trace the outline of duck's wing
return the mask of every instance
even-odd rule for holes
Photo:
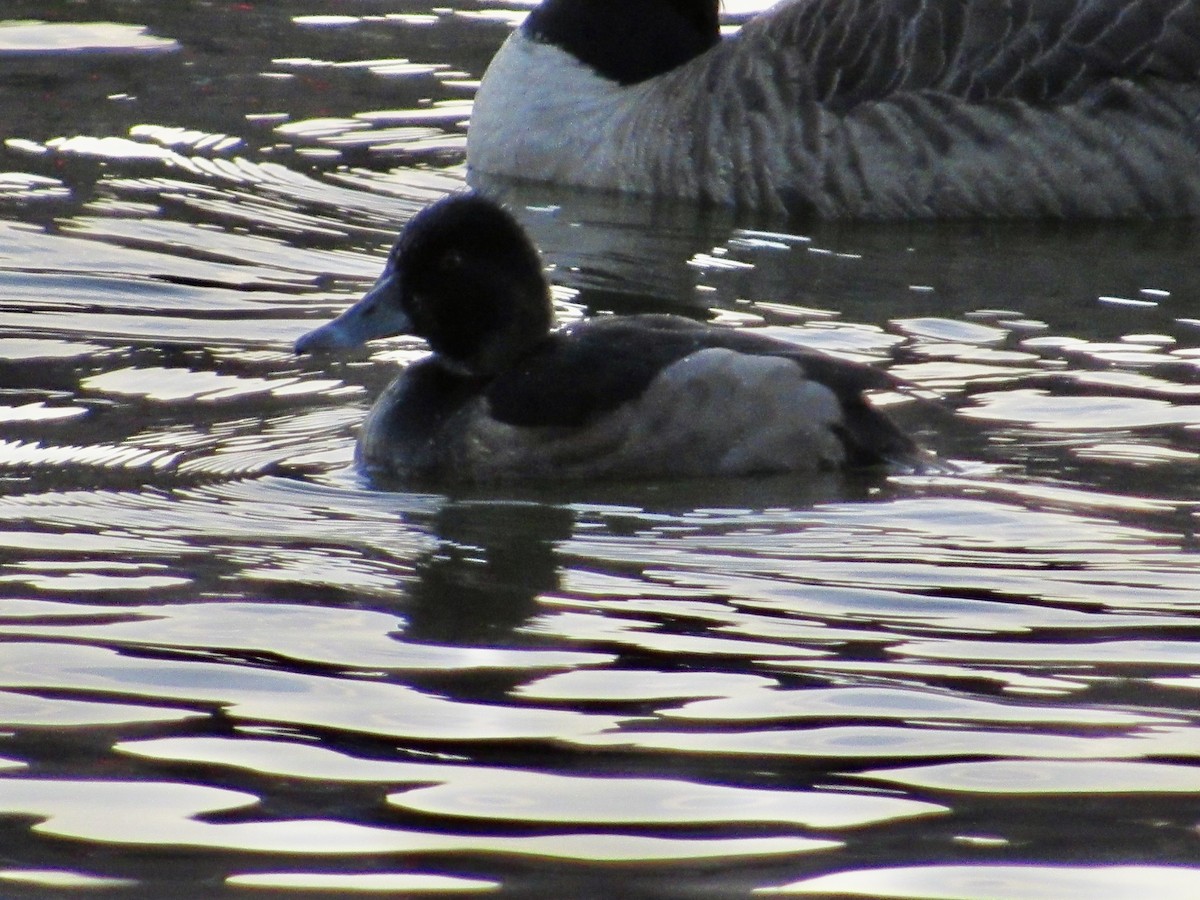
[[[516,366],[494,379],[486,393],[494,418],[507,424],[529,427],[578,427],[640,396],[662,370],[705,345],[704,338],[712,329],[676,316],[641,315],[590,319],[552,334]]]
[[[750,332],[711,327],[675,316],[643,315],[592,319],[552,336],[519,366],[495,379],[486,391],[491,416],[501,423],[523,427],[580,428],[642,397],[665,374],[677,384],[682,379],[677,364],[710,350],[729,351],[720,357],[719,372],[713,368],[711,410],[720,410],[722,402],[743,402],[721,395],[734,381],[738,359],[746,359],[748,377],[760,379],[767,359],[775,360],[779,377],[795,383],[807,382],[827,389],[841,411],[832,429],[844,447],[845,462],[855,465],[914,460],[917,450],[912,441],[864,398],[864,391],[894,387],[897,382],[884,371]],[[703,365],[685,379],[705,379]],[[689,397],[696,398],[698,383],[693,380],[688,389]],[[805,410],[794,410],[803,419]]]
[[[895,386],[895,379],[874,368],[750,332],[716,328],[671,316],[629,316],[591,319],[553,336],[521,365],[499,377],[486,389],[491,418],[508,426],[557,429],[572,433],[601,434],[609,421],[624,421],[617,434],[645,429],[622,418],[622,410],[654,421],[652,447],[678,445],[680,461],[699,455],[708,465],[714,457],[746,458],[733,469],[748,472],[756,467],[816,468],[887,463],[922,464],[925,456],[915,443],[864,396],[864,391]],[[795,460],[809,451],[812,460]],[[714,433],[719,443],[708,445]]]
[[[756,357],[768,357],[786,359],[798,367],[808,382],[820,385],[832,393],[838,403],[839,415],[830,427],[842,445],[846,465],[857,466],[891,463],[906,465],[918,465],[928,461],[926,453],[886,415],[869,402],[866,393],[870,391],[902,390],[906,387],[900,380],[881,369],[828,354],[815,349],[805,348],[750,331],[737,331],[730,329],[713,329],[709,345]]]

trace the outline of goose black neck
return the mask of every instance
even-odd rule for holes
[[[633,84],[667,72],[703,53],[719,42],[719,0],[544,0],[526,19],[522,29],[527,36],[566,51],[604,77],[623,85]]]

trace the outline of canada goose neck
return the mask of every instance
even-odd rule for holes
[[[634,84],[665,73],[704,53],[720,41],[718,20],[719,0],[544,0],[528,17],[522,27],[527,37],[562,48],[605,78],[623,85]]]

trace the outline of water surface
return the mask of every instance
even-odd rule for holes
[[[978,900],[1200,896],[1200,578],[1195,535],[1200,488],[1200,241],[1192,224],[831,225],[760,220],[693,208],[495,185],[543,245],[560,316],[673,309],[869,361],[911,381],[916,396],[879,398],[949,464],[943,473],[423,491],[377,490],[352,470],[354,430],[375,395],[422,346],[403,338],[342,359],[295,359],[290,342],[349,303],[376,276],[398,225],[427,202],[463,186],[465,121],[485,62],[530,4],[93,2],[80,7],[8,0],[0,35],[0,563],[0,892],[7,896],[433,895],[722,897],[779,895]]]

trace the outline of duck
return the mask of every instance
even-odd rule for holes
[[[898,380],[878,368],[765,335],[670,314],[596,315],[556,328],[550,289],[538,250],[510,211],[482,194],[454,193],[422,209],[404,225],[376,283],[350,309],[295,341],[296,354],[343,351],[377,338],[409,334],[423,339],[431,353],[407,366],[375,401],[359,433],[356,461],[365,474],[392,482],[488,483],[524,480],[636,480],[835,471],[851,467],[916,467],[924,451],[865,395],[870,391],[896,389]]]
[[[468,127],[467,159],[473,185],[508,179],[675,199],[802,219],[910,220],[915,219],[1034,218],[1059,220],[1192,217],[1200,213],[1200,0],[787,0],[757,15],[730,37],[721,38],[718,0],[543,0],[508,38],[488,65],[475,97]]]

